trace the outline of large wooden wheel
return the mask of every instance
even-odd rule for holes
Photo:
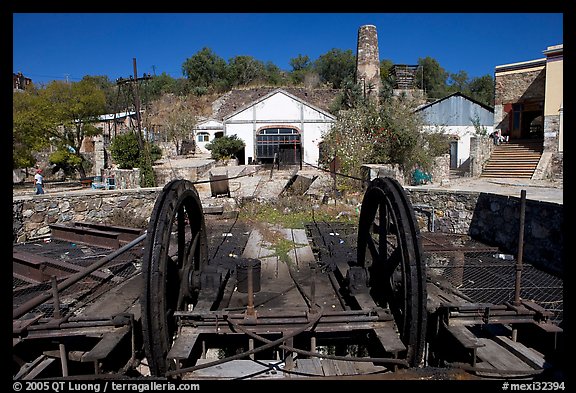
[[[407,348],[406,358],[412,367],[418,366],[422,359],[425,344],[426,322],[426,272],[422,254],[419,229],[416,222],[412,206],[403,189],[394,178],[376,178],[369,185],[364,196],[359,220],[357,258],[358,265],[366,268],[369,278],[370,293],[377,305],[389,309],[394,318],[401,339]]]
[[[188,310],[195,305],[199,289],[198,276],[207,259],[207,240],[202,206],[197,192],[192,183],[186,180],[174,180],[167,184],[155,202],[147,232],[142,271],[144,288],[141,300],[143,340],[146,355],[151,374],[155,376],[162,376],[174,366],[167,363],[167,355],[175,338],[177,328],[174,316],[175,311]]]

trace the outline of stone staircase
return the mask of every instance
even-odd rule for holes
[[[525,139],[521,140],[513,140],[508,143],[504,143],[495,147],[489,159],[485,165],[482,172],[481,177],[504,178],[530,178],[532,177],[541,157],[543,149],[543,142],[539,139]]]

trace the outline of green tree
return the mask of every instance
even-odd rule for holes
[[[140,150],[136,134],[132,132],[128,132],[126,133],[120,134],[112,139],[110,149],[113,160],[117,164],[120,169],[132,169],[139,166],[140,162]]]
[[[185,61],[182,66],[183,73],[193,86],[203,87],[207,89],[222,87],[218,82],[221,81],[226,80],[226,61],[214,53],[210,48],[204,47],[204,48]]]
[[[273,62],[268,61],[265,65],[265,69],[266,81],[269,85],[276,86],[282,85],[286,84],[286,74],[277,66]]]
[[[469,77],[466,71],[460,70],[459,72],[450,74],[449,79],[449,86],[447,90],[451,93],[455,92],[459,92],[468,96],[470,95],[469,82]]]
[[[82,80],[87,82],[92,83],[100,88],[104,92],[106,104],[105,113],[114,113],[116,110],[118,105],[122,105],[124,103],[119,102],[116,84],[110,80],[108,76],[104,75],[100,75],[94,76],[87,75],[82,78]]]
[[[169,75],[164,72],[157,76],[153,76],[149,82],[147,88],[150,100],[156,99],[167,93],[174,93],[176,84],[176,80]]]
[[[44,137],[53,126],[54,120],[44,115],[50,115],[49,111],[43,110],[45,103],[38,94],[35,89],[29,89],[24,92],[13,92],[13,139],[12,152],[13,168],[25,168],[34,166],[36,162],[34,154],[49,146],[49,139]]]
[[[266,70],[264,64],[251,56],[235,56],[229,60],[227,70],[229,85],[232,86],[244,86],[249,85],[257,81],[262,81],[266,80]]]
[[[381,86],[380,99],[385,99],[391,97],[393,92],[393,77],[389,74],[394,64],[391,60],[384,59],[380,61],[380,72]]]
[[[469,85],[472,99],[473,98],[480,102],[492,107],[494,106],[494,78],[488,74],[483,76],[472,79]]]
[[[290,78],[293,84],[298,85],[304,83],[305,77],[312,69],[312,64],[309,57],[310,56],[298,54],[298,56],[290,59],[289,63],[292,68],[290,72]]]
[[[445,69],[441,67],[437,60],[430,57],[419,58],[418,62],[423,72],[419,72],[416,76],[417,85],[424,89],[427,96],[432,99],[437,99],[442,98],[447,95],[447,79],[449,75]]]
[[[352,77],[347,77],[343,82],[341,92],[337,95],[330,108],[330,113],[336,114],[340,111],[355,108],[360,105],[364,105],[365,101],[362,89],[361,89],[360,85],[355,82]]]
[[[212,142],[206,145],[206,149],[210,150],[212,158],[218,160],[223,160],[232,158],[237,153],[245,147],[244,142],[235,135],[225,136],[216,139]]]
[[[314,68],[319,75],[322,82],[330,84],[333,88],[337,89],[341,88],[345,79],[354,76],[356,65],[356,60],[352,51],[350,50],[343,51],[335,48],[320,56],[314,63]]]
[[[23,96],[24,103],[14,106],[15,114],[14,130],[20,140],[24,140],[32,135],[48,142],[59,150],[66,150],[75,155],[79,164],[76,168],[79,172],[81,177],[85,177],[84,163],[87,159],[80,153],[80,148],[85,137],[96,135],[101,131],[92,125],[99,115],[105,112],[106,106],[105,94],[98,85],[91,80],[81,80],[80,82],[70,83],[55,81],[48,84],[44,89],[34,90],[30,96]],[[37,123],[26,119],[39,119]],[[60,156],[56,156],[53,161]],[[66,160],[69,165],[70,160]]]

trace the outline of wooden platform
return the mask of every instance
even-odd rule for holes
[[[345,376],[356,376],[386,372],[389,370],[382,366],[376,366],[371,363],[363,362],[353,362],[338,360],[315,358],[308,359],[295,359],[293,369],[288,369],[285,363],[278,360],[236,360],[198,370],[185,375],[185,379],[218,379],[222,380],[231,379],[252,379],[256,380],[260,379],[311,378],[339,378]],[[215,361],[210,359],[199,359],[197,364],[205,364]]]

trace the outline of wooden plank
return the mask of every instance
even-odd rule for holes
[[[310,375],[325,376],[319,358],[311,358],[309,359],[297,359],[296,363],[296,367],[295,371]],[[295,377],[301,377],[297,374],[292,376]]]
[[[351,375],[355,375],[356,371],[355,367],[353,366],[352,362],[348,361],[340,360],[333,360],[335,368],[336,368],[337,375],[341,375],[346,376]]]
[[[371,374],[382,372],[389,370],[390,369],[383,366],[377,366],[370,362],[354,362],[353,364],[356,369],[356,372],[358,375]]]
[[[171,348],[167,356],[168,359],[184,360],[189,358],[196,343],[200,334],[194,330],[189,328],[184,327],[176,339]]]
[[[563,332],[563,329],[557,325],[556,324],[547,322],[541,323],[534,321],[533,324],[534,325],[539,328],[548,333],[559,333]]]
[[[536,369],[544,369],[546,362],[543,355],[539,353],[532,349],[525,346],[521,343],[513,341],[509,338],[505,336],[493,336],[494,341],[508,350],[518,357],[530,366]]]
[[[531,371],[533,369],[509,351],[490,339],[484,338],[479,338],[480,343],[485,345],[481,347],[477,348],[477,357],[484,362],[488,363],[498,370],[517,371]]]
[[[406,350],[406,347],[400,339],[396,330],[392,327],[387,327],[383,326],[385,327],[378,328],[374,330],[378,339],[386,352],[392,353],[396,355],[398,352]]]
[[[252,258],[256,259],[259,258],[262,239],[262,236],[258,230],[252,230],[250,234],[242,254],[242,258]]]
[[[53,358],[47,358],[43,360],[36,366],[27,374],[21,379],[25,380],[30,380],[34,379],[43,371],[55,361],[55,359]]]
[[[196,379],[236,379],[240,378],[257,379],[268,379],[285,378],[284,373],[280,372],[270,365],[279,363],[274,360],[259,360],[258,363],[252,360],[233,360],[228,362],[213,366],[197,370],[191,373],[187,374],[187,378]],[[198,359],[197,364],[199,365],[212,362],[214,360],[206,359]]]
[[[335,361],[331,359],[322,359],[321,362],[322,368],[325,376],[334,376],[338,375],[338,369],[336,368]]]
[[[130,326],[122,326],[116,330],[108,333],[104,334],[102,338],[90,351],[83,355],[81,361],[84,362],[90,362],[106,358],[116,347],[122,340],[130,331]]]
[[[477,337],[473,335],[471,331],[465,326],[459,325],[445,325],[448,332],[459,342],[466,348],[471,349],[482,347],[484,346],[478,339]]]
[[[307,265],[312,262],[315,262],[315,258],[311,247],[310,247],[306,233],[304,229],[293,229],[292,234],[293,240],[295,244],[295,262],[297,262],[298,267],[301,268]]]
[[[123,282],[115,286],[103,295],[98,302],[93,303],[84,309],[79,315],[105,319],[117,314],[126,312],[132,308],[134,304],[139,304],[139,298],[143,289],[143,280],[141,274],[136,274]]]

